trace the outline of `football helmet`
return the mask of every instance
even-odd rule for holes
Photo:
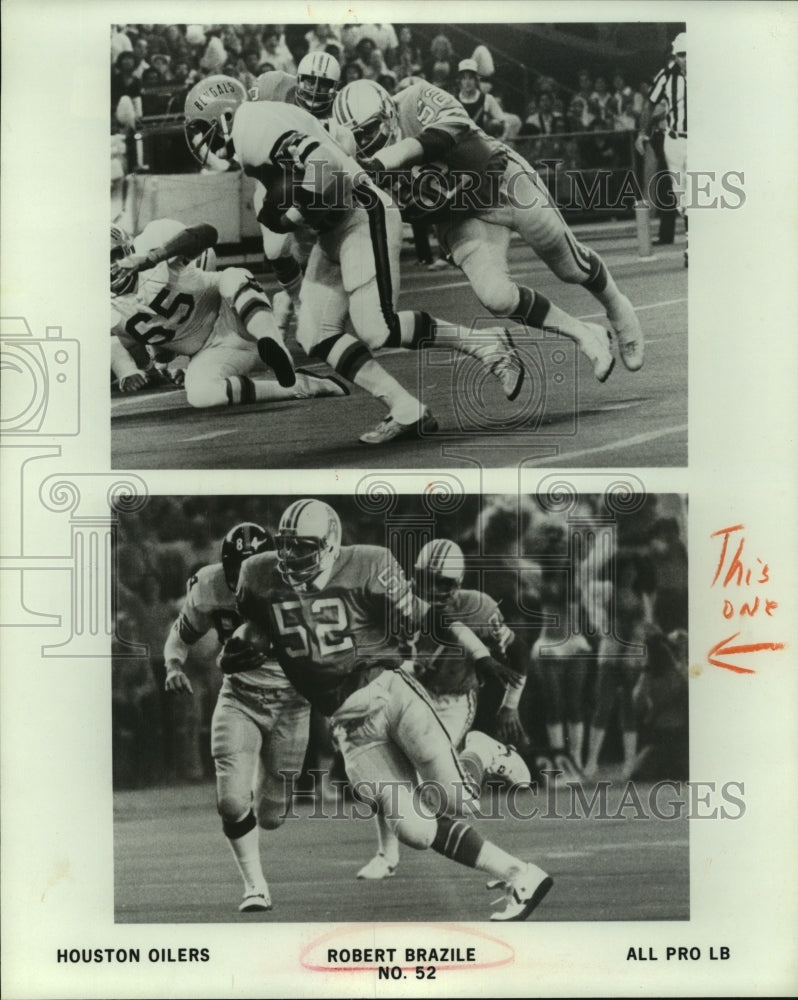
[[[448,539],[436,539],[425,544],[419,553],[414,568],[415,591],[420,598],[431,604],[444,605],[453,598],[462,584],[465,572],[465,558],[458,544]]]
[[[302,499],[294,502],[285,511],[279,523],[277,535],[278,568],[283,578],[291,587],[305,586],[331,567],[339,555],[341,544],[341,524],[338,514],[327,504],[317,499]]]
[[[243,522],[230,529],[222,543],[221,558],[223,570],[226,582],[230,590],[234,592],[237,588],[241,565],[248,558],[258,552],[273,551],[275,547],[274,539],[270,531],[255,523],[249,522]]]
[[[297,71],[297,81],[295,95],[296,103],[316,117],[325,117],[329,115],[341,74],[340,65],[334,57],[324,51],[316,51],[305,55],[300,62]]]
[[[214,75],[205,78],[192,87],[185,99],[185,120],[184,127],[188,146],[195,159],[204,167],[210,153],[230,159],[234,152],[231,135],[233,118],[238,107],[247,100],[247,92],[242,83],[234,78],[222,75]]]
[[[133,254],[133,241],[130,235],[119,226],[111,225],[110,230],[111,241],[110,254],[110,282],[111,292],[116,295],[126,294],[135,290],[137,286],[138,275],[136,271],[127,271],[119,268],[119,261]]]
[[[333,105],[333,116],[338,123],[351,131],[354,137],[358,153],[366,157],[370,157],[386,146],[392,144],[398,140],[400,133],[396,108],[388,92],[378,83],[368,80],[357,80],[347,85],[336,95]]]

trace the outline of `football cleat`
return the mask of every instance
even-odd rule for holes
[[[628,370],[637,371],[642,367],[644,360],[644,337],[632,303],[626,296],[621,295],[619,308],[608,312],[609,318],[614,330],[618,345],[621,359]]]
[[[336,396],[350,396],[350,390],[343,382],[332,376],[321,376],[301,368],[296,368],[297,379],[296,384],[297,396],[301,398]]]
[[[380,880],[392,877],[395,875],[398,862],[393,864],[389,863],[384,854],[381,852],[376,855],[365,865],[359,870],[356,876],[357,880]]]
[[[510,401],[515,400],[519,393],[525,377],[525,368],[509,333],[505,328],[500,338],[504,351],[500,357],[490,365],[490,371],[498,380],[506,397]]]
[[[584,326],[589,329],[589,336],[580,341],[580,348],[583,354],[592,362],[594,375],[599,382],[605,382],[613,370],[615,363],[615,358],[611,349],[611,333],[600,325],[586,322]]]
[[[513,785],[529,785],[531,781],[531,775],[528,767],[516,749],[500,742],[479,731],[473,730],[467,734],[465,742],[465,750],[473,753],[482,761],[486,775],[491,775],[503,777]]]
[[[492,905],[504,902],[504,908],[490,915],[490,921],[524,921],[534,911],[553,886],[553,879],[537,866],[530,863],[516,876],[510,882],[492,881],[487,884],[488,889],[502,888],[504,892]]]
[[[418,420],[410,424],[401,424],[389,414],[371,431],[366,432],[358,438],[361,443],[372,445],[380,445],[399,440],[408,439],[415,439],[433,433],[438,430],[438,422],[426,407]]]
[[[272,903],[268,888],[265,883],[260,887],[254,887],[246,891],[239,907],[239,912],[245,913],[252,912],[264,912],[272,909]]]
[[[293,387],[296,382],[296,377],[291,356],[284,344],[282,337],[279,335],[275,337],[269,336],[263,337],[257,341],[257,347],[260,358],[274,373],[280,385],[284,387]]]
[[[291,320],[295,314],[295,309],[293,301],[287,291],[281,290],[274,295],[272,302],[273,315],[278,331],[284,336],[288,331]]]

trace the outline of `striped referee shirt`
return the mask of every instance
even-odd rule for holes
[[[670,63],[658,73],[654,80],[649,98],[654,106],[664,99],[667,103],[667,130],[671,137],[687,137],[687,103],[686,78],[675,61]]]

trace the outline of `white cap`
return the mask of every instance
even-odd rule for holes
[[[478,76],[479,76],[479,71],[477,62],[473,59],[468,58],[460,61],[458,65],[458,74],[465,72],[471,72]]]
[[[674,54],[687,52],[687,36],[686,32],[680,32],[674,39],[672,45],[672,50]]]

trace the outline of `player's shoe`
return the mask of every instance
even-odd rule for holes
[[[620,295],[618,307],[612,310],[608,310],[608,315],[617,339],[620,356],[627,370],[638,371],[644,363],[644,336],[632,303],[625,295]]]
[[[583,323],[584,327],[589,331],[588,335],[582,338],[580,345],[581,352],[592,362],[594,375],[599,382],[605,382],[614,368],[615,360],[611,347],[611,333],[600,325],[592,323]]]
[[[502,888],[505,892],[492,905],[504,902],[504,908],[490,915],[490,921],[522,921],[527,919],[553,886],[553,879],[537,866],[529,863],[518,875],[508,882],[492,881],[487,884],[488,889]]]
[[[417,420],[410,424],[403,424],[394,419],[389,413],[372,431],[365,432],[359,439],[361,443],[372,445],[383,445],[394,441],[406,439],[414,439],[431,434],[438,430],[438,423],[429,410],[424,408],[421,417]]]
[[[528,785],[531,781],[531,775],[528,767],[521,756],[514,747],[506,745],[484,733],[475,730],[468,733],[465,740],[465,750],[474,753],[483,763],[486,775],[498,776],[504,778],[513,785]]]
[[[260,358],[274,373],[279,384],[284,387],[293,387],[297,381],[291,356],[284,343],[282,336],[279,332],[276,336],[265,336],[257,341],[257,347]]]
[[[522,386],[525,375],[525,370],[522,360],[515,347],[509,332],[505,329],[501,333],[500,341],[504,350],[500,357],[491,363],[489,369],[492,375],[497,378],[507,399],[511,401],[516,399]]]
[[[448,262],[444,258],[439,258],[431,262],[426,265],[426,269],[430,271],[441,270],[446,269],[450,266]]]
[[[265,883],[260,886],[255,886],[247,889],[239,906],[239,912],[245,913],[252,912],[262,912],[272,910],[272,903],[267,885]]]
[[[390,864],[383,853],[379,852],[365,865],[359,870],[356,876],[357,880],[380,880],[392,877],[396,874],[397,863]]]
[[[284,337],[288,331],[291,320],[295,314],[294,304],[289,293],[285,290],[281,290],[274,295],[272,302],[272,310],[274,318],[278,330]]]
[[[321,376],[302,368],[296,368],[297,379],[296,383],[297,395],[301,398],[310,398],[334,396],[350,396],[350,391],[347,385],[333,376]]]

